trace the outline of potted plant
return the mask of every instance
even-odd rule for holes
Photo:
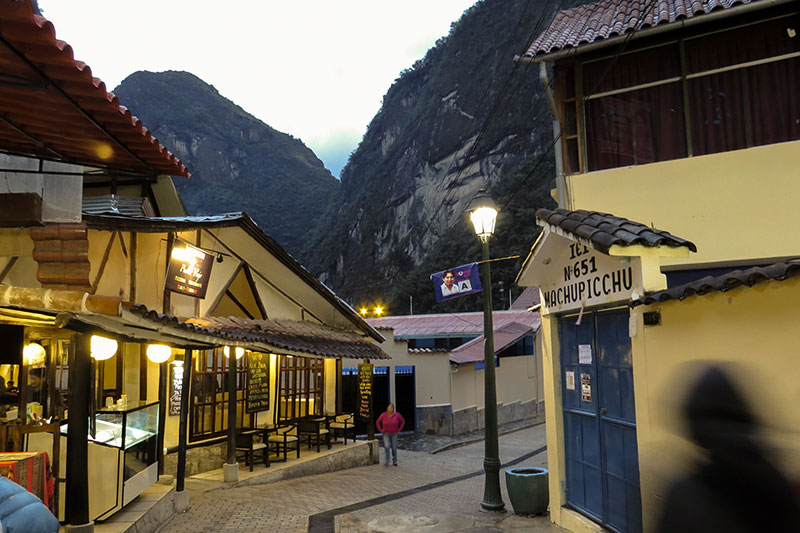
[[[515,514],[523,515],[544,514],[547,510],[549,501],[548,482],[548,470],[543,468],[524,467],[520,468],[505,469],[505,475],[508,495]]]

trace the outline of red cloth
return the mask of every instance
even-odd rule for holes
[[[40,498],[52,511],[57,503],[53,501],[54,481],[50,472],[48,453],[41,451],[32,452],[12,452],[0,453],[0,474],[12,480]]]
[[[376,422],[376,426],[380,433],[394,434],[399,433],[403,429],[405,422],[402,416],[396,411],[390,416],[385,412],[380,415]]]

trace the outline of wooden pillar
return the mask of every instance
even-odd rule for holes
[[[181,390],[181,399],[179,425],[179,433],[178,456],[176,491],[181,493],[184,489],[184,483],[186,467],[186,460],[187,440],[189,401],[191,392],[190,387],[192,378],[193,364],[193,350],[186,348],[184,355],[184,362],[183,366],[184,370],[183,379]]]
[[[66,502],[67,523],[73,526],[85,526],[91,524],[89,516],[88,477],[88,429],[91,371],[90,340],[91,334],[78,334],[73,366],[70,370],[71,386],[69,394],[69,425],[67,439]]]

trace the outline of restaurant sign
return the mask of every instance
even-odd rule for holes
[[[214,260],[214,256],[198,248],[181,242],[173,248],[165,282],[165,290],[184,294],[201,299],[205,297]]]
[[[559,312],[632,299],[634,294],[643,294],[640,262],[639,258],[609,256],[580,243],[564,239],[558,239],[565,244],[553,256],[547,267],[547,273],[543,275],[539,285],[541,291],[542,307],[547,313]]]

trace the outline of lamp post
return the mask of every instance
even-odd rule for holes
[[[480,506],[486,511],[501,511],[505,508],[500,489],[499,472],[500,467],[497,420],[496,381],[495,374],[491,282],[489,240],[493,236],[498,209],[496,204],[484,189],[480,189],[467,208],[476,233],[482,242],[483,254],[484,331],[485,345],[484,354],[485,402],[485,456],[484,460],[485,480],[484,495]]]

